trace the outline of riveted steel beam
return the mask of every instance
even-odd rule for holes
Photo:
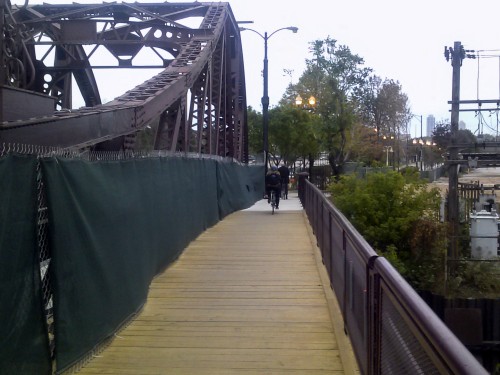
[[[132,142],[133,135],[146,128],[156,127],[153,148],[176,151],[197,152],[223,156],[230,156],[245,162],[248,156],[245,85],[241,44],[238,27],[228,3],[194,3],[120,4],[116,3],[86,4],[31,5],[6,9],[4,20],[5,37],[19,42],[18,47],[7,50],[20,69],[2,71],[4,86],[14,86],[29,95],[45,95],[55,102],[53,113],[31,111],[30,118],[0,118],[0,142],[25,143],[66,148],[124,149],[139,146],[137,142]],[[153,66],[161,68],[161,72],[106,104],[102,104],[94,71],[98,69],[143,68]],[[159,59],[147,65],[136,63],[135,58],[146,49],[152,50]],[[106,64],[92,65],[92,55],[104,47],[111,57]],[[76,85],[85,102],[84,108],[71,108]],[[184,25],[186,18],[197,17],[201,19],[200,26],[194,29]]]

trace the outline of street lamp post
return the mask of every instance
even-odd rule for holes
[[[389,152],[393,153],[393,149],[392,146],[384,146],[384,150],[386,151],[386,166],[389,166]]]
[[[422,138],[418,141],[415,139],[413,140],[413,144],[416,145],[416,157],[417,169],[420,162],[420,171],[423,171],[423,148],[424,142]],[[418,148],[417,146],[418,144]]]
[[[266,31],[264,35],[253,29],[241,27],[240,31],[248,30],[253,32],[260,36],[264,41],[264,50],[263,73],[263,96],[261,100],[262,105],[263,109],[262,111],[263,119],[263,145],[265,168],[265,174],[267,174],[268,168],[268,155],[269,151],[268,144],[268,133],[269,117],[268,113],[269,107],[268,82],[268,40],[276,33],[282,30],[290,30],[294,33],[297,33],[298,29],[299,28],[291,26],[278,29],[273,32],[269,35]]]
[[[423,117],[422,115],[412,114],[411,117],[418,118],[419,118],[420,122],[420,140],[418,143],[423,144]],[[421,145],[420,152],[420,156],[419,158],[417,153],[417,158],[421,159],[420,160],[420,171],[424,170],[423,169],[423,154],[422,147]],[[417,143],[415,140],[414,141],[414,143]],[[416,139],[416,135],[415,133],[415,137]]]

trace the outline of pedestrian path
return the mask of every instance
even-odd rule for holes
[[[109,347],[85,366],[79,373],[86,374],[201,374],[205,375],[272,374],[358,374],[349,343],[344,333],[341,316],[330,288],[308,223],[296,194],[290,194],[290,199],[282,201],[279,211],[272,216],[267,200],[261,200],[249,209],[233,213],[198,237],[172,265],[151,284],[148,300],[143,310],[131,324],[118,334]]]
[[[297,194],[296,192],[291,192],[289,195],[289,199],[280,199],[279,211],[298,211],[302,212],[303,209]],[[263,199],[258,201],[251,207],[243,211],[266,211],[271,212],[271,206],[267,203],[267,199]]]

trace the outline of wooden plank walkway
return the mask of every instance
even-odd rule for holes
[[[266,201],[260,201],[250,209],[234,213],[198,237],[185,251],[177,261],[152,282],[146,306],[136,319],[120,333],[106,349],[78,372],[82,374],[232,374],[351,374],[358,373],[337,305],[327,281],[311,231],[296,195],[291,194],[290,199],[280,202],[281,209],[273,216]]]

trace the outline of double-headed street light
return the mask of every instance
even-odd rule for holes
[[[264,41],[264,57],[263,80],[264,87],[263,92],[263,96],[261,101],[263,108],[263,148],[264,152],[265,172],[267,175],[268,165],[268,125],[269,121],[268,114],[269,105],[268,86],[268,66],[267,49],[268,41],[273,35],[282,30],[291,30],[294,34],[298,31],[297,27],[290,26],[278,29],[273,32],[269,35],[266,31],[264,35],[253,29],[241,27],[240,31],[248,30],[253,32],[260,36]]]
[[[420,140],[414,139],[413,142],[414,145],[419,146],[417,152],[419,151],[420,156],[416,155],[417,161],[416,159],[417,165],[418,168],[418,160],[420,160],[420,171],[424,171],[424,146],[436,146],[436,143],[433,142],[429,140],[424,141],[422,137]]]
[[[307,103],[308,107],[305,107],[311,109],[315,108],[316,104],[316,98],[312,95],[311,95],[308,100]],[[303,100],[299,93],[295,99],[295,103],[297,107],[302,107],[303,105]]]

